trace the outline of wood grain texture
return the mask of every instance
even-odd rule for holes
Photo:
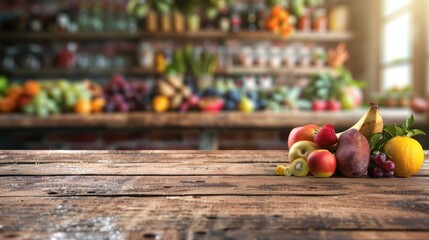
[[[386,235],[396,233],[406,237],[409,231],[427,235],[429,221],[427,208],[427,197],[392,195],[393,199],[386,201],[385,194],[357,194],[349,196],[306,197],[298,196],[281,197],[275,196],[250,197],[220,196],[192,197],[158,197],[136,198],[132,197],[108,198],[103,197],[45,198],[24,197],[14,198],[1,198],[2,204],[0,208],[3,217],[0,221],[4,232],[21,234],[20,230],[44,233],[49,236],[67,236],[74,239],[86,234],[96,239],[103,236],[112,239],[127,238],[127,233],[137,236],[150,235],[162,236],[171,229],[178,239],[205,239],[230,237],[234,239],[241,239],[255,235],[265,239],[284,239],[280,236],[312,236],[316,238],[323,236],[341,238],[348,234],[357,236],[365,232],[376,232],[387,237],[396,239],[396,235]],[[372,233],[373,238],[378,234]],[[366,235],[360,235],[366,239]]]
[[[325,179],[310,177],[305,178],[274,176],[274,169],[277,164],[287,163],[287,151],[0,151],[0,239],[201,239],[399,239],[427,239],[429,235],[429,165],[427,151],[425,155],[426,162],[417,176],[410,178],[372,179],[367,177],[355,179],[337,177]]]
[[[212,113],[196,112],[180,113],[176,112],[160,113],[145,112],[135,113],[121,113],[95,114],[88,116],[82,116],[74,114],[68,114],[54,115],[46,117],[34,117],[21,114],[4,114],[0,115],[0,128],[29,128],[42,127],[46,128],[55,127],[66,127],[70,128],[89,127],[122,128],[219,128],[227,129],[232,128],[272,129],[287,128],[309,124],[317,124],[322,125],[328,122],[339,128],[348,128],[358,121],[366,111],[364,108],[358,110],[335,112],[315,112],[309,111],[287,112],[274,113],[272,112],[257,112],[248,114],[237,112],[228,112]],[[411,115],[410,110],[404,109],[382,109],[381,113],[386,124],[402,123]],[[415,115],[415,119],[416,125],[427,125],[427,115],[422,115]]]

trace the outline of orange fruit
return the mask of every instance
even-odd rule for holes
[[[7,98],[0,99],[0,112],[4,113],[8,113],[12,112],[16,110],[17,104],[16,100],[9,97]]]
[[[35,96],[39,93],[41,88],[39,83],[33,80],[30,80],[26,81],[23,87],[24,93],[29,96]]]
[[[286,11],[281,11],[278,16],[278,19],[281,21],[286,21],[288,19],[288,15]]]
[[[106,103],[105,99],[100,97],[98,98],[96,98],[92,100],[91,105],[92,112],[97,113],[103,112],[102,111]]]
[[[91,102],[87,100],[82,99],[78,101],[77,101],[74,107],[75,114],[76,113],[82,115],[89,115],[91,112]]]
[[[159,112],[158,113],[167,111],[169,108],[170,102],[168,97],[161,95],[159,95],[155,97],[152,102],[152,106],[155,112]]]
[[[23,93],[23,89],[19,86],[11,86],[7,91],[6,95],[7,97],[8,98],[17,100],[22,94]]]
[[[269,19],[266,24],[267,26],[266,25],[267,29],[268,29],[272,31],[278,27],[279,23],[279,21],[277,19],[273,18],[274,19]]]
[[[384,147],[384,151],[389,158],[395,163],[395,168],[394,172],[396,177],[410,177],[415,174],[419,171],[423,164],[424,158],[424,152],[419,142],[409,137],[403,136],[398,136],[391,139],[386,143]]]
[[[279,17],[282,12],[283,12],[283,8],[280,6],[276,6],[272,8],[271,11],[271,16],[275,18]]]

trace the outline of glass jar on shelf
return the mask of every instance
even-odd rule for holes
[[[300,46],[298,49],[299,61],[299,65],[302,67],[306,67],[310,66],[311,62],[311,52],[309,48],[310,47],[304,46]]]
[[[270,54],[269,59],[270,67],[273,68],[280,68],[281,66],[281,52],[279,47],[275,46],[274,46],[270,48]]]
[[[154,53],[153,49],[150,44],[146,42],[142,42],[141,44],[140,42],[138,53],[138,60],[140,67],[144,68],[145,69],[153,69],[154,61]]]
[[[5,49],[3,54],[1,55],[3,56],[2,61],[2,69],[7,70],[14,70],[19,67],[18,66],[17,61],[18,61],[18,57],[20,50],[18,47],[14,46],[10,46]]]
[[[350,10],[347,6],[340,4],[342,5],[337,5],[332,8],[329,12],[328,20],[329,30],[335,32],[343,32],[347,31],[349,27],[350,15]]]
[[[77,44],[72,42],[70,42],[63,48],[58,51],[55,58],[55,62],[57,67],[60,68],[64,68],[69,69],[75,67],[76,63],[76,58]]]
[[[226,47],[221,45],[217,49],[217,54],[218,58],[217,69],[221,70],[225,70],[229,64],[228,53],[228,51]]]
[[[308,10],[302,15],[297,17],[297,27],[298,31],[306,32],[311,30],[311,18]]]
[[[256,65],[259,67],[263,68],[267,66],[268,57],[267,55],[267,51],[265,46],[258,46],[256,50],[254,54],[255,54]]]
[[[240,53],[240,64],[244,67],[252,67],[254,62],[254,58],[252,48],[248,46],[244,46],[246,47],[242,47]]]
[[[317,67],[323,67],[326,65],[327,59],[327,54],[325,48],[321,47],[315,47],[313,51],[313,57],[312,61],[314,66]]]
[[[292,68],[296,66],[297,62],[297,53],[295,48],[291,46],[290,46],[283,48],[283,58],[284,66],[288,68]]]
[[[22,61],[22,66],[25,70],[26,69],[38,70],[42,68],[42,57],[43,59],[42,53],[43,53],[42,49],[40,45],[32,44],[30,45],[29,45],[25,55],[23,56]]]
[[[326,32],[327,30],[327,23],[326,10],[322,8],[315,10],[313,16],[313,30],[317,32]]]
[[[76,66],[79,68],[83,69],[87,69],[91,67],[91,54],[86,51],[82,51],[78,53],[76,57]]]

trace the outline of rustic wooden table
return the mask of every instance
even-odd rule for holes
[[[371,239],[429,239],[429,168],[428,155],[421,171],[412,178],[373,179],[367,178],[352,179],[336,177],[327,179],[274,176],[275,165],[287,162],[287,151],[77,151],[0,151],[0,239],[207,239],[318,239],[322,238]]]

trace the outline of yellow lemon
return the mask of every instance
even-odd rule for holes
[[[168,97],[161,95],[159,95],[155,97],[152,102],[152,106],[154,110],[154,111],[158,113],[167,111],[169,108],[170,102]]]
[[[415,174],[419,171],[422,166],[424,159],[424,152],[419,142],[409,137],[402,136],[398,136],[391,139],[386,143],[384,147],[384,151],[388,157],[392,159],[395,164],[395,168],[394,172],[396,177],[409,177]]]

